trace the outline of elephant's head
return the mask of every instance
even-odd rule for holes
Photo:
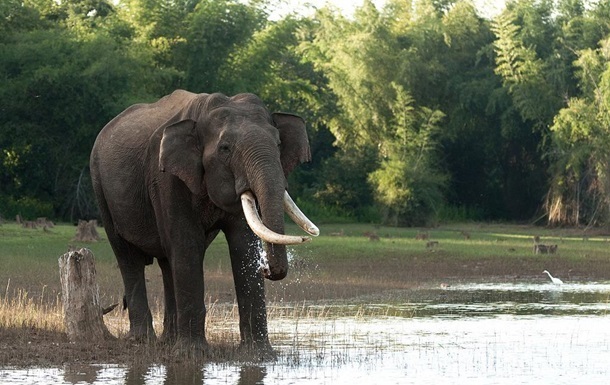
[[[161,170],[169,172],[180,178],[195,195],[206,194],[215,205],[224,210],[236,214],[243,212],[252,230],[265,242],[269,267],[265,274],[268,279],[277,280],[286,277],[288,265],[285,245],[306,242],[308,237],[284,235],[284,209],[308,233],[318,236],[318,229],[299,210],[286,192],[286,176],[299,163],[310,160],[310,151],[304,122],[300,117],[289,114],[270,114],[259,98],[251,94],[240,94],[230,98],[220,94],[201,94],[195,96],[164,128],[160,148],[159,164]]]

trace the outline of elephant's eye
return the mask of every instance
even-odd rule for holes
[[[218,149],[220,153],[225,154],[229,154],[231,151],[231,149],[229,145],[225,143],[226,144],[220,144]]]

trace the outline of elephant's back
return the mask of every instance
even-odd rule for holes
[[[149,164],[154,164],[158,154],[154,154],[161,137],[161,128],[171,119],[179,114],[185,105],[197,95],[180,89],[153,103],[132,105],[109,122],[99,133],[92,150],[90,161],[92,170],[98,177],[101,183],[110,183],[108,179],[118,180],[124,187],[137,181],[141,184]]]
[[[168,111],[163,111],[146,104],[139,104],[130,107],[107,124],[100,133],[97,140],[104,147],[120,147],[130,149],[144,149],[148,144],[151,137],[162,124],[160,121],[164,122],[169,119]]]
[[[176,90],[171,94],[164,97],[153,103],[145,103],[132,105],[112,120],[103,128],[98,137],[98,141],[100,141],[107,146],[128,148],[129,149],[143,149],[148,146],[151,138],[155,133],[159,129],[181,112],[185,105],[197,95],[183,90]]]

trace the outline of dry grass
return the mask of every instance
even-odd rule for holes
[[[20,328],[25,330],[36,329],[47,330],[53,332],[64,332],[63,317],[61,313],[61,299],[57,297],[55,303],[50,303],[46,301],[36,300],[30,297],[26,291],[22,289],[18,289],[14,295],[5,295],[0,302],[0,327],[7,328]],[[7,286],[7,293],[10,286],[10,282]]]
[[[63,320],[63,310],[59,297],[53,305],[46,302],[35,301],[23,291],[20,296],[5,297],[0,303],[0,340],[4,341],[0,349],[0,367],[49,366],[93,362],[116,363],[147,366],[154,362],[167,364],[186,363],[195,365],[206,362],[256,361],[262,359],[255,354],[239,350],[239,324],[237,304],[211,302],[207,303],[206,334],[210,347],[204,357],[185,356],[183,352],[174,352],[173,347],[158,342],[138,343],[127,341],[124,337],[128,331],[129,322],[126,311],[113,311],[104,317],[105,323],[113,335],[119,339],[115,341],[99,341],[94,344],[75,344],[67,341]],[[391,309],[370,309],[360,305],[342,306],[311,304],[304,302],[290,305],[270,303],[268,309],[269,320],[320,320],[338,317],[350,317],[359,318],[377,315],[395,315]],[[157,334],[162,332],[162,314],[156,311],[153,316]]]

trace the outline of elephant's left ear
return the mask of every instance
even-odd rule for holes
[[[160,145],[159,164],[160,171],[164,172],[168,172],[180,178],[194,194],[198,194],[201,190],[201,186],[203,177],[203,167],[201,159],[201,154],[195,128],[197,122],[187,119],[168,126],[164,128],[163,134]]]
[[[280,147],[282,167],[286,176],[300,163],[311,161],[311,154],[305,122],[300,116],[284,113],[273,113],[272,118],[279,132],[281,143]]]

